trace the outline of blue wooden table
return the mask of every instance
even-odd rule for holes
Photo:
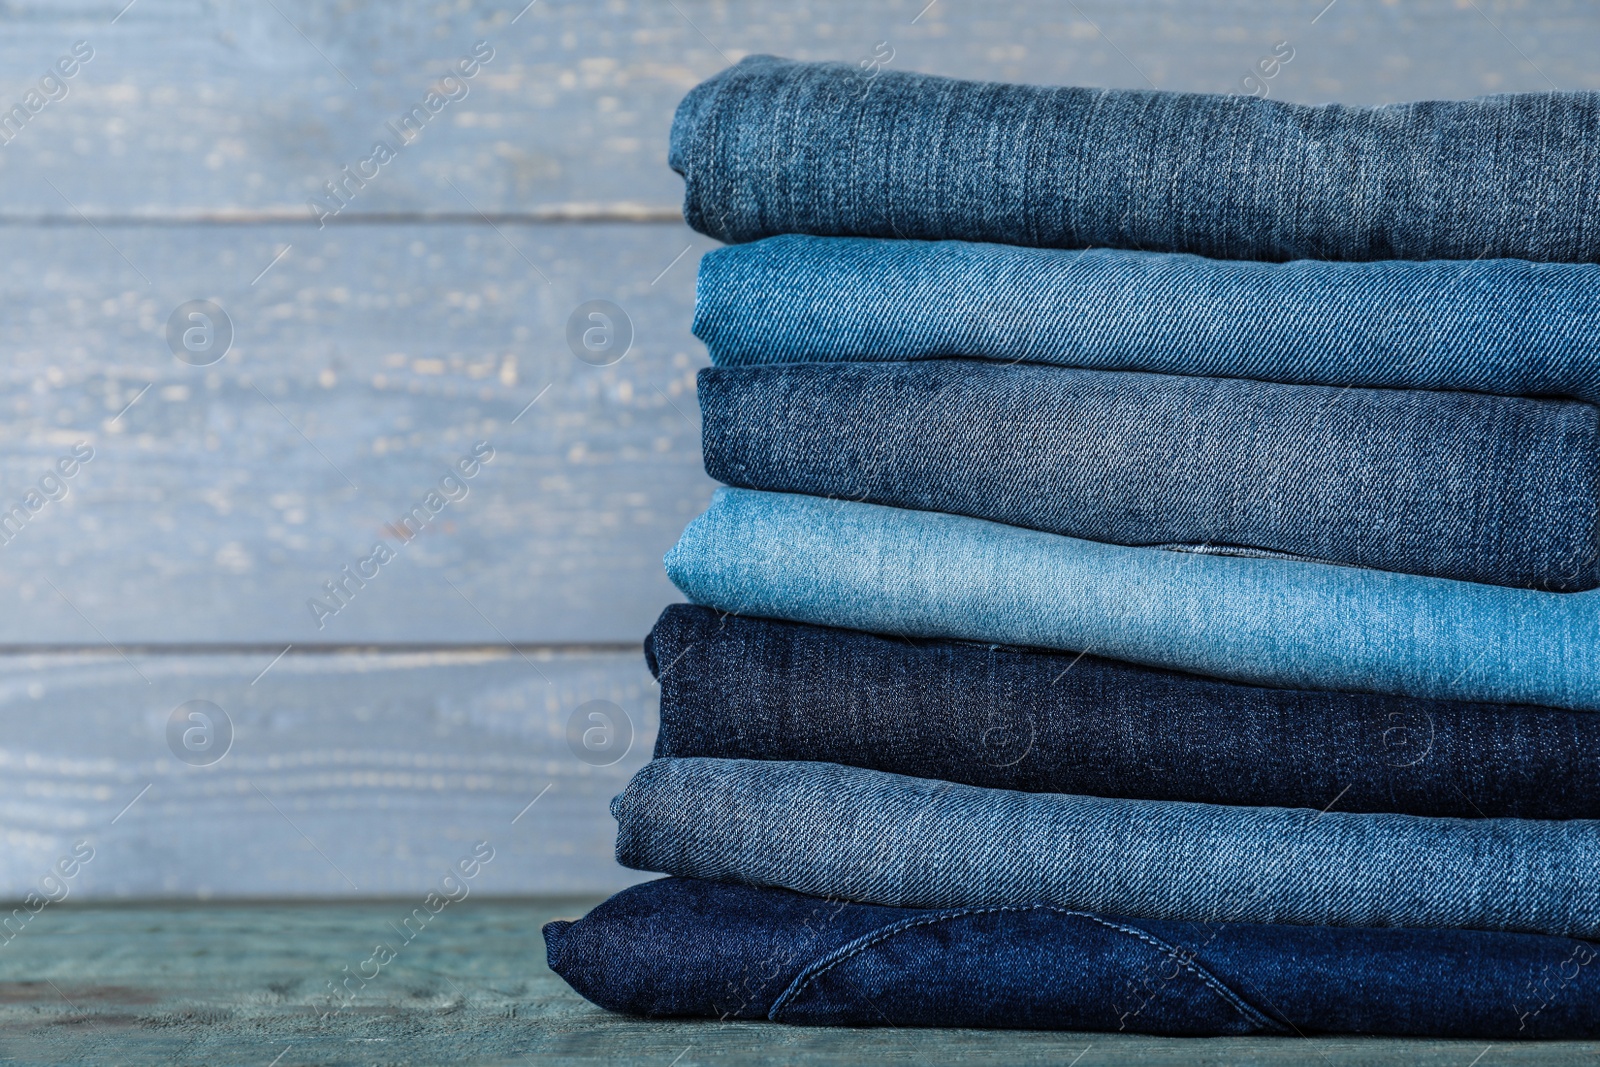
[[[468,898],[429,921],[351,1002],[327,1016],[327,985],[359,970],[377,940],[399,945],[396,929],[417,901],[302,904],[63,907],[1,949],[6,979],[0,982],[0,1062],[34,1065],[69,1063],[366,1067],[375,1064],[635,1064],[644,1067],[699,1067],[717,1063],[1055,1065],[1321,1064],[1330,1067],[1393,1063],[1440,1067],[1591,1063],[1600,1057],[1600,1043],[1523,1045],[1470,1042],[1379,1041],[1348,1038],[1184,1040],[1127,1035],[898,1029],[848,1030],[692,1021],[650,1022],[609,1015],[579,999],[544,966],[539,926],[551,917],[579,915],[594,899],[493,901]]]

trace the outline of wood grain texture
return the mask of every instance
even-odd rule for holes
[[[12,255],[0,263],[0,414],[0,513],[18,501],[76,441],[90,442],[96,456],[0,552],[0,642],[362,642],[639,641],[665,603],[680,599],[662,571],[661,558],[713,489],[701,468],[693,373],[709,361],[689,330],[697,258],[711,244],[680,225],[507,226],[393,225],[298,231],[288,227],[147,226],[91,227],[21,227],[5,230]],[[171,311],[190,298],[214,299],[234,322],[233,349],[214,367],[193,367],[174,358],[163,335]],[[612,367],[589,366],[568,348],[567,321],[578,304],[597,297],[617,303],[633,323],[632,350]],[[490,442],[496,455],[418,537],[404,543],[394,528],[479,440]],[[310,598],[338,607],[322,587],[383,542],[397,554],[333,618],[312,611]],[[251,284],[285,244],[291,251]]]
[[[95,55],[0,147],[0,513],[12,507],[80,440],[96,456],[0,550],[0,646],[69,645],[76,654],[0,656],[0,892],[24,893],[71,842],[95,827],[104,844],[74,892],[83,897],[308,896],[416,891],[463,840],[489,832],[548,781],[553,789],[508,832],[492,891],[608,890],[634,877],[612,865],[606,801],[647,749],[654,695],[635,652],[534,657],[550,683],[511,649],[453,650],[443,646],[549,642],[636,643],[672,592],[658,560],[712,488],[700,469],[692,374],[706,359],[689,333],[694,263],[710,245],[674,221],[682,185],[664,164],[668,121],[684,90],[748,52],[859,61],[886,44],[894,66],[966,77],[1228,92],[1282,40],[1296,53],[1268,87],[1275,98],[1358,103],[1600,84],[1592,56],[1600,10],[1576,0],[1214,0],[802,3],[421,0],[23,0],[0,9],[0,115],[11,111],[78,39]],[[480,39],[496,50],[484,70],[320,230],[306,204]],[[354,566],[478,439],[492,442],[497,457],[435,521],[318,628],[306,604],[346,565]],[[671,1061],[677,1032],[589,1017],[535,1028],[540,1055]],[[576,704],[599,695],[642,717],[629,760],[598,771],[575,758],[557,726]],[[164,748],[163,718],[188,699],[212,699],[236,718],[239,746],[214,768],[185,767]],[[172,309],[197,297],[220,302],[237,328],[233,351],[211,368],[177,362],[162,336]],[[636,329],[633,350],[610,368],[583,364],[567,349],[566,322],[579,303],[599,297],[622,305]],[[718,1049],[831,1063],[852,1045],[740,1027]],[[520,1004],[484,995],[483,1009],[432,1005],[409,1018],[443,1050],[458,1017],[485,1032]],[[165,1023],[138,1031],[168,1053],[242,1062],[238,1049],[169,1022],[197,1003],[177,998]],[[937,1048],[1015,1063],[1025,1047],[1004,1036],[939,1037]],[[129,938],[111,955],[127,968],[152,967],[175,942]],[[921,1036],[871,1035],[879,1055],[922,1062]],[[306,1060],[359,1056],[363,1034],[342,1031]],[[390,651],[299,656],[312,644],[390,645]],[[1419,1062],[1467,1063],[1477,1051],[1427,1047]],[[1056,1062],[1076,1046],[1065,1040],[1026,1046]],[[252,687],[248,680],[289,642],[298,647]],[[113,825],[106,821],[145,783],[152,788]],[[251,646],[248,655],[195,652],[220,643]]]
[[[1600,1044],[1382,1040],[1355,1037],[1164,1039],[1131,1035],[958,1030],[809,1028],[693,1020],[652,1022],[609,1014],[583,1001],[545,966],[540,926],[553,917],[576,917],[595,902],[591,899],[496,901],[470,897],[434,918],[360,994],[352,1009],[319,1023],[310,1008],[331,980],[368,958],[376,941],[397,941],[392,926],[410,912],[411,901],[291,906],[85,907],[50,910],[0,951],[0,1045],[9,1064],[83,1063],[364,1067],[371,1064],[625,1064],[643,1067],[698,1067],[719,1063],[830,1065],[956,1063],[974,1065],[1183,1065],[1320,1064],[1333,1067],[1403,1064],[1419,1067],[1507,1067],[1594,1062]]]
[[[615,866],[608,801],[647,758],[656,736],[656,690],[639,652],[553,654],[485,649],[458,652],[300,654],[160,655],[70,654],[0,657],[0,899],[18,900],[35,891],[77,841],[87,841],[94,855],[68,884],[66,902],[113,898],[282,898],[420,895],[478,840],[488,840],[498,855],[474,886],[486,894],[612,890],[648,876]],[[211,701],[231,720],[232,744],[219,761],[198,767],[176,759],[167,730],[173,710],[194,700]],[[567,723],[577,709],[599,699],[620,708],[633,737],[622,755],[623,719],[609,751],[586,762],[568,742]]]
[[[570,0],[434,3],[412,0],[140,1],[111,23],[127,0],[8,4],[0,41],[1,101],[16,101],[76,39],[88,42],[96,55],[0,154],[5,216],[278,217],[309,221],[307,201],[343,168],[369,155],[373,143],[479,40],[489,41],[495,57],[350,204],[349,215],[396,212],[470,216],[476,210],[538,216],[671,217],[682,188],[664,162],[672,107],[690,86],[743,55],[759,52],[851,61],[872,55],[879,40],[894,51],[891,66],[975,78],[1227,92],[1280,40],[1296,51],[1269,89],[1283,99],[1364,103],[1502,91],[1600,87],[1591,59],[1600,13],[1582,0],[1336,0],[1140,0],[1136,2],[1025,0],[999,5],[950,0],[818,0],[788,5]]]
[[[731,58],[757,50],[850,58],[888,40],[896,65],[966,76],[1225,90],[1278,39],[1297,48],[1271,89],[1286,98],[1370,100],[1594,83],[1582,49],[1600,17],[1591,5],[1422,3],[1146,2],[1113,5],[815,4],[787,7],[539,2],[521,13],[492,4],[139,2],[114,21],[121,2],[12,6],[0,45],[7,72],[42,71],[76,40],[93,38],[95,57],[0,150],[8,217],[57,219],[60,225],[9,225],[0,333],[8,358],[0,375],[0,504],[10,506],[78,439],[96,443],[97,463],[0,554],[0,642],[636,640],[672,593],[658,558],[706,498],[689,385],[704,352],[688,333],[694,261],[709,244],[676,225],[516,225],[478,220],[474,209],[531,217],[577,204],[672,206],[680,183],[662,164],[671,109],[684,90]],[[202,216],[309,218],[303,201],[454,58],[482,36],[498,42],[495,60],[333,223],[230,226],[174,222]],[[355,564],[472,441],[499,435],[504,462],[335,619],[315,618],[307,603],[343,566]],[[167,317],[180,302],[205,295],[228,308],[239,334],[232,354],[209,371],[178,364],[161,341]],[[565,322],[578,303],[597,296],[623,304],[636,323],[635,351],[614,368],[589,368],[566,351]],[[398,214],[457,219],[450,225],[349,221]],[[547,384],[552,390],[513,431],[509,420]],[[35,77],[17,74],[0,100],[25,96]]]

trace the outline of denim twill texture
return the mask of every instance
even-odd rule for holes
[[[1243,558],[1107,545],[970,518],[796,495],[723,488],[664,559],[669,577],[691,601],[720,610],[913,638],[940,637],[1088,652],[1135,663],[1266,685],[1600,710],[1600,593],[1549,593],[1278,559]]]
[[[1178,923],[1103,916],[1040,904],[939,910],[889,908],[820,899],[777,890],[668,877],[626,889],[575,922],[555,921],[544,928],[549,965],[581,994],[609,1010],[647,1016],[696,1016],[819,1025],[955,1026],[1110,1031],[1196,1036],[1329,1032],[1495,1039],[1600,1037],[1600,947],[1572,939],[1496,932]]]
[[[655,756],[831,762],[924,778],[1024,791],[1259,806],[1473,818],[1600,819],[1600,715],[1519,706],[1475,704],[1240,685],[1086,656],[941,640],[908,641],[845,630],[731,615],[689,605],[667,607],[645,643],[646,657],[662,691]]]
[[[693,329],[720,367],[782,362],[893,360],[956,357],[1309,384],[1465,390],[1512,396],[1563,396],[1600,403],[1600,268],[1590,264],[1531,263],[1523,260],[1331,262],[1303,260],[1279,264],[1107,249],[1069,251],[974,243],[782,236],[711,251],[700,262]]]
[[[1338,388],[945,359],[896,363],[808,363],[701,370],[698,377],[705,468],[712,477],[731,485],[957,514],[1112,544],[1258,550],[1421,575],[1566,592],[1600,586],[1600,410],[1588,403],[1415,390]]]
[[[1496,259],[1585,262],[1600,260],[1600,93],[1560,92],[1364,107],[1300,105],[1238,96],[978,83],[884,70],[869,78],[854,66],[753,56],[699,85],[680,104],[672,128],[669,162],[686,179],[685,218],[693,228],[731,244],[779,234],[986,241],[1041,247],[1132,248],[1254,260]]]
[[[652,760],[611,804],[618,823],[617,860],[626,867],[680,876],[775,887],[862,903],[928,908],[1046,904],[1113,915],[1181,921],[1460,928],[1600,938],[1600,823],[1587,820],[1450,819],[1102,798],[978,788],[826,763],[681,758]]]

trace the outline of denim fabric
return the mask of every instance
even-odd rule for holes
[[[700,262],[694,329],[719,367],[779,362],[897,360],[950,356],[1309,384],[1467,390],[1503,395],[1564,396],[1600,403],[1600,269],[1590,264],[1546,264],[1515,260],[1260,263],[1130,251],[1037,249],[991,244],[786,236],[710,251]]]
[[[1589,403],[1416,390],[1354,389],[945,359],[903,363],[807,363],[701,370],[698,378],[706,471],[729,485],[952,513],[1112,544],[1254,550],[1466,581],[1571,592],[1600,586],[1600,410]]]
[[[650,761],[613,802],[619,864],[679,876],[775,887],[862,903],[927,908],[1006,906],[1040,903],[1136,918],[1339,926],[1463,928],[1600,938],[1600,823],[1588,820],[1455,819],[1101,798],[988,789],[824,763],[677,758]]]
[[[796,495],[721,488],[664,559],[669,576],[690,601],[720,610],[909,637],[943,637],[1088,652],[1127,661],[1257,684],[1600,710],[1600,592],[1547,593],[1290,560],[1243,558],[1106,545],[964,517]]]
[[[1600,714],[1246,686],[1082,656],[951,641],[906,642],[852,631],[728,615],[686,604],[665,610],[645,644],[647,661],[660,683],[660,724],[655,756],[820,761],[979,786],[1109,797],[1470,818],[1600,819]]]
[[[686,178],[685,218],[695,229],[732,244],[781,233],[990,241],[1028,246],[1129,248],[1259,260],[1491,259],[1592,262],[1600,259],[1600,94],[1583,92],[1513,95],[1368,108],[1302,105],[1236,96],[992,84],[889,71],[867,78],[853,66],[752,56],[694,88],[679,106],[672,128],[669,163]]]
[[[583,996],[610,1010],[645,1016],[694,1016],[813,1025],[978,1027],[1118,1031],[1197,1036],[1326,1032],[1495,1039],[1600,1037],[1600,947],[1572,939],[1479,931],[1347,929],[1309,926],[1177,923],[1103,916],[1040,904],[943,910],[898,909],[825,900],[779,890],[670,878],[631,887],[575,922],[555,921],[544,928],[549,965]]]

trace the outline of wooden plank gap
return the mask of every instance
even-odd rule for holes
[[[274,643],[235,643],[193,644],[179,643],[117,644],[116,649],[124,654],[149,656],[216,655],[368,655],[435,653],[463,654],[504,653],[530,653],[556,655],[605,655],[641,653],[642,641],[636,642],[455,643],[441,642],[336,644],[332,643],[294,643],[291,652]],[[92,643],[40,643],[36,644],[0,644],[0,656],[51,655],[76,655],[102,657],[110,654],[107,645]]]
[[[521,211],[424,211],[348,212],[320,224],[303,210],[202,211],[131,214],[0,213],[0,226],[24,227],[93,226],[129,227],[186,226],[201,224],[227,226],[302,225],[311,229],[352,225],[407,225],[560,224],[683,224],[680,207],[652,205],[557,205]]]

